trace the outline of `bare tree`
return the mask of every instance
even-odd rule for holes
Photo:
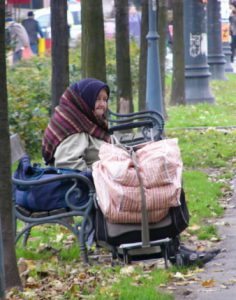
[[[174,0],[172,6],[173,4],[173,49],[173,67],[172,84],[171,99],[170,104],[175,105],[181,104],[185,104],[185,86],[184,69],[185,65],[184,60],[184,44],[183,21],[183,0]]]
[[[0,89],[1,93],[0,102],[0,230],[0,270],[1,274],[0,277],[1,299],[4,299],[3,290],[15,287],[21,287],[21,283],[18,271],[14,243],[14,235],[12,207],[12,197],[11,190],[12,192],[11,179],[11,167],[10,148],[9,135],[8,112],[7,93],[6,70],[5,36],[4,27],[5,29],[5,1],[0,0],[0,75]]]
[[[129,34],[129,13],[128,0],[115,0],[115,8],[116,30],[116,59],[117,81],[117,93],[118,99],[117,106],[117,110],[122,113],[128,113],[133,111],[132,88],[131,74],[130,57]]]
[[[69,38],[69,28],[67,22],[67,0],[62,0],[60,1],[51,1],[51,18],[52,40],[52,111],[54,110],[55,106],[57,106],[60,98],[64,91],[69,85],[69,52],[68,48]]]
[[[106,71],[105,48],[104,29],[102,0],[82,0],[82,53],[81,57],[82,63],[82,73],[83,77],[94,77],[103,81],[106,81]]]
[[[163,108],[165,116],[166,116],[165,94],[165,75],[166,77],[165,70],[166,51],[167,27],[167,5],[166,0],[159,0],[158,3],[158,16],[157,20],[158,20],[157,30],[160,37],[159,47],[160,51],[159,50],[160,56],[160,64],[161,80],[162,88],[163,104]]]
[[[139,111],[144,110],[145,110],[146,106],[146,84],[147,56],[147,41],[146,37],[148,32],[148,0],[142,0],[141,5],[142,14],[141,25],[141,43],[140,48],[139,69]]]

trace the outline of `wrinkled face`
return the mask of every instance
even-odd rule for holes
[[[106,90],[104,89],[102,89],[99,93],[97,97],[97,99],[95,103],[94,111],[94,115],[99,119],[105,118],[106,112],[107,112],[108,104],[108,95]]]

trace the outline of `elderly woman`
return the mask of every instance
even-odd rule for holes
[[[69,168],[83,171],[90,170],[92,165],[98,158],[98,152],[100,147],[103,142],[109,142],[110,140],[106,118],[106,114],[108,106],[109,88],[107,84],[94,78],[86,78],[69,86],[61,97],[59,105],[57,106],[48,126],[45,131],[43,142],[43,154],[46,164],[54,164],[55,167],[62,168]]]
[[[108,106],[107,104],[109,96],[109,88],[107,84],[94,78],[86,78],[68,87],[62,96],[59,104],[55,109],[55,111],[45,132],[43,140],[43,156],[47,164],[53,164],[59,168],[69,168],[84,171],[91,170],[92,164],[99,159],[98,156],[99,149],[102,143],[110,141],[106,118],[106,114]],[[187,248],[183,245],[179,244],[178,249],[183,265],[202,264],[206,263],[214,258],[220,251],[219,249],[211,251],[196,251]],[[169,248],[169,259],[172,260],[173,250]],[[93,233],[91,233],[89,245],[93,240]],[[176,238],[177,243],[181,243],[179,237]]]

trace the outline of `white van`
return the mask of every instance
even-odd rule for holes
[[[81,5],[78,1],[78,3],[68,4],[67,17],[68,24],[70,27],[70,39],[72,43],[73,43],[79,39],[80,39],[81,35]],[[51,38],[51,26],[50,22],[51,14],[50,7],[46,8],[40,9],[34,11],[35,19],[36,20],[38,21],[41,28],[44,33],[46,39],[47,38]]]

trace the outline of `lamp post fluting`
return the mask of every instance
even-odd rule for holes
[[[225,62],[226,64],[225,56],[223,53],[222,45],[221,30],[221,2],[218,0],[208,0],[207,7],[207,26],[208,32],[207,30],[208,44],[208,62],[211,74],[211,79],[216,80],[226,80],[225,73]]]
[[[161,76],[160,72],[159,49],[159,36],[156,29],[157,23],[157,9],[156,0],[149,0],[148,5],[149,5],[148,10],[149,29],[147,37],[148,50],[147,57],[147,62],[146,97],[146,108],[150,110],[156,110],[163,115],[163,102],[162,95]]]

